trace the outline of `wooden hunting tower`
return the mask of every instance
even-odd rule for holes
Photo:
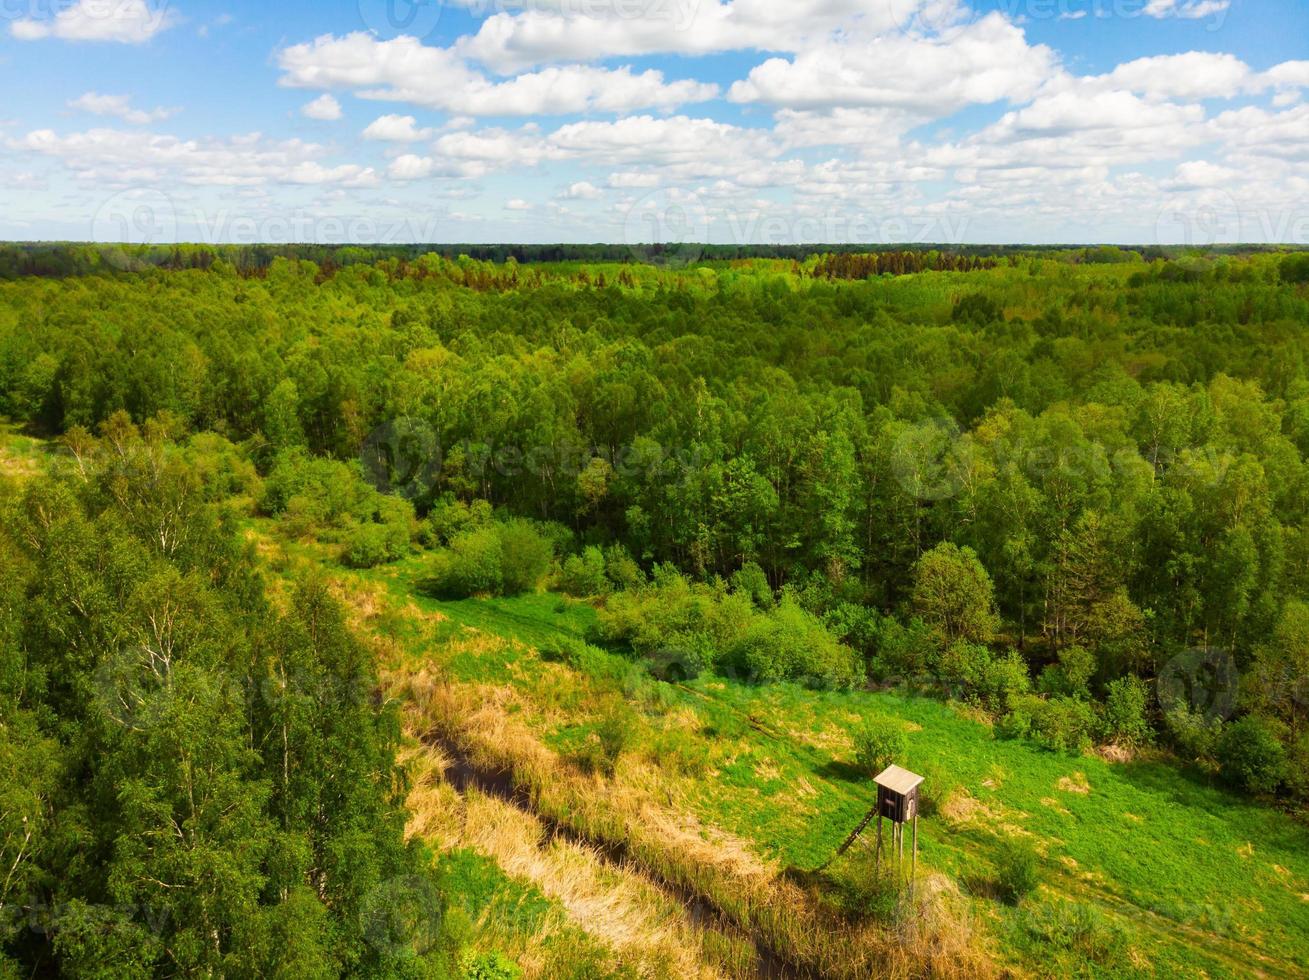
[[[910,822],[917,816],[918,806],[918,789],[924,778],[898,766],[892,764],[875,778],[878,793],[877,810],[879,817],[885,817],[897,824]]]
[[[904,823],[912,824],[912,840],[911,867],[909,879],[911,891],[916,870],[917,826],[919,787],[925,778],[898,766],[891,765],[874,778],[877,788],[877,839],[876,854],[879,865],[882,848],[882,822],[884,817],[892,821],[892,850],[897,856],[897,864],[903,866]]]

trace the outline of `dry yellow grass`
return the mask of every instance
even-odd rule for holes
[[[831,978],[918,975],[983,977],[992,974],[991,959],[980,949],[965,902],[945,882],[921,890],[917,901],[900,916],[895,927],[849,924],[816,901],[811,894],[781,875],[779,868],[755,855],[749,843],[701,824],[684,808],[677,806],[676,790],[658,769],[624,757],[612,781],[579,773],[538,740],[524,720],[524,694],[502,686],[443,683],[429,674],[411,677],[392,676],[396,691],[406,697],[410,728],[424,737],[450,739],[480,772],[507,772],[542,816],[561,822],[586,839],[623,848],[629,860],[646,874],[697,895],[791,961]]]

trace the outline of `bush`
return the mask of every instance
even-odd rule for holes
[[[561,571],[559,583],[561,590],[570,595],[581,598],[603,595],[609,592],[609,582],[606,572],[603,552],[598,547],[588,546],[581,555],[570,556],[565,562]]]
[[[624,702],[619,700],[607,709],[598,721],[592,734],[583,744],[577,755],[577,761],[588,771],[612,775],[621,756],[633,743],[638,723],[636,713]]]
[[[645,583],[645,576],[640,567],[627,550],[620,544],[614,544],[604,550],[604,558],[605,574],[608,580],[615,589],[621,590],[638,588]]]
[[[989,711],[997,713],[1007,711],[1015,698],[1025,694],[1030,690],[1030,678],[1026,662],[1016,651],[1009,651],[1005,656],[996,658],[986,646],[961,641],[952,645],[939,659],[937,669],[942,680],[960,685],[964,698],[980,704]]]
[[[1044,669],[1041,674],[1040,685],[1042,692],[1053,695],[1086,699],[1090,697],[1089,684],[1096,671],[1096,663],[1094,655],[1087,649],[1079,645],[1071,645],[1059,651],[1059,662]]]
[[[1004,839],[998,853],[996,888],[1002,899],[1012,905],[1018,905],[1037,888],[1041,881],[1042,873],[1040,858],[1032,844],[1022,838],[1013,837]]]
[[[775,599],[773,591],[763,570],[757,563],[751,561],[746,563],[731,576],[731,585],[734,592],[747,596],[759,609],[768,609],[772,607]]]
[[[1286,749],[1281,738],[1285,727],[1271,719],[1256,715],[1249,715],[1226,726],[1218,740],[1217,753],[1224,776],[1234,783],[1256,793],[1274,794],[1286,780],[1289,774]]]
[[[729,652],[730,662],[752,680],[763,682],[795,680],[819,689],[850,688],[861,674],[854,652],[837,642],[818,619],[786,598],[777,608],[766,614],[757,614],[751,620],[744,633]]]
[[[1012,712],[1030,718],[1030,734],[1038,743],[1053,751],[1079,753],[1089,750],[1093,744],[1093,734],[1096,730],[1097,719],[1093,708],[1088,702],[1073,698],[1061,697],[1046,699],[1029,694],[1013,698]]]
[[[439,596],[462,597],[477,595],[515,595],[535,590],[547,573],[553,554],[551,543],[539,533],[530,521],[512,520],[502,524],[492,524],[460,533],[454,537],[446,551],[438,553],[433,560],[431,577],[424,583],[425,590]]]
[[[454,538],[465,532],[486,527],[492,523],[492,508],[489,502],[480,499],[469,504],[451,497],[444,497],[433,504],[423,525],[422,535],[424,542],[430,546],[448,545]]]
[[[999,719],[995,725],[995,733],[999,738],[1008,739],[1022,739],[1030,736],[1032,728],[1032,717],[1025,711],[1019,708],[1010,711]]]
[[[554,556],[551,544],[534,527],[528,520],[515,519],[498,526],[497,531],[500,543],[502,580],[501,591],[506,595],[515,595],[536,591],[548,572]]]
[[[1280,265],[1280,277],[1282,282],[1290,284],[1309,284],[1309,253],[1295,253],[1282,259]]]
[[[889,719],[869,719],[854,731],[852,739],[854,754],[858,768],[873,778],[890,765],[905,760],[908,748],[906,736],[901,725]]]
[[[1107,739],[1122,745],[1135,746],[1150,741],[1152,732],[1145,714],[1149,700],[1149,690],[1146,683],[1132,674],[1111,682],[1108,686],[1104,718],[1104,733]]]
[[[353,568],[371,568],[393,559],[389,552],[388,544],[387,529],[381,525],[369,523],[357,526],[348,533],[341,559],[344,564]]]
[[[795,680],[819,687],[850,687],[862,675],[858,657],[831,635],[822,622],[789,599],[767,612],[759,611],[746,595],[727,592],[723,586],[693,585],[669,566],[655,566],[652,585],[612,595],[601,610],[591,634],[595,642],[612,645],[625,644],[659,663],[676,661],[698,670],[719,664],[759,682]]]
[[[1173,745],[1183,757],[1193,760],[1207,760],[1213,758],[1222,729],[1222,720],[1207,718],[1203,712],[1193,711],[1184,704],[1179,704],[1164,713],[1164,726]]]
[[[520,968],[500,951],[478,952],[470,950],[465,952],[461,958],[460,967],[463,980],[518,980],[522,975]]]
[[[903,625],[896,620],[888,617],[882,621],[877,639],[876,650],[870,662],[872,673],[879,679],[901,678],[912,679],[925,676],[937,653],[937,644],[931,629],[919,618],[912,619],[908,625]]]
[[[448,550],[437,555],[433,563],[431,577],[425,585],[426,589],[440,596],[466,597],[481,594],[499,594],[503,586],[502,553],[499,535],[492,527],[461,533],[452,540]]]

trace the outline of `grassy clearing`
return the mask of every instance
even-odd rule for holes
[[[879,693],[816,693],[785,685],[750,687],[708,676],[677,687],[648,680],[648,687],[624,689],[620,667],[607,679],[541,661],[532,648],[562,634],[580,638],[593,613],[587,606],[544,594],[508,600],[437,602],[412,593],[418,564],[405,562],[375,577],[390,597],[444,618],[430,640],[451,648],[440,658],[454,680],[509,687],[519,696],[515,710],[545,745],[567,757],[591,741],[616,696],[641,710],[633,739],[625,749],[656,771],[663,791],[696,819],[745,840],[760,859],[802,871],[818,867],[871,803],[867,783],[853,767],[847,732],[870,715],[894,718],[907,730],[910,765],[931,777],[937,810],[921,822],[921,865],[962,884],[1016,966],[1046,972],[1168,973],[1205,971],[1211,975],[1244,975],[1256,967],[1271,975],[1293,975],[1309,969],[1309,830],[1285,815],[1241,799],[1203,778],[1156,759],[1122,763],[1052,754],[1023,742],[996,740],[987,726],[961,710],[930,700]],[[1025,905],[1013,909],[989,898],[1003,838],[1029,836],[1042,857],[1044,884]],[[467,630],[511,641],[494,649],[447,642]]]

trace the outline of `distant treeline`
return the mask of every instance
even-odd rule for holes
[[[1153,246],[1133,249],[1105,246],[954,245],[945,250],[941,244],[903,245],[837,244],[790,245],[644,245],[634,247],[623,244],[418,244],[390,245],[266,244],[247,245],[203,244],[142,245],[53,242],[0,243],[0,280],[32,276],[51,278],[152,270],[208,269],[222,261],[241,276],[262,276],[277,258],[312,260],[327,276],[342,267],[388,261],[411,262],[427,254],[455,260],[463,255],[476,261],[503,264],[511,260],[519,264],[580,263],[661,264],[684,259],[692,249],[698,263],[720,263],[756,259],[804,262],[818,256],[826,278],[865,278],[869,275],[937,270],[964,270],[991,267],[999,260],[1020,256],[1057,258],[1075,262],[1131,262],[1172,257],[1178,250]],[[1206,250],[1215,254],[1246,254],[1272,250],[1264,246],[1221,246]],[[855,276],[838,270],[858,267],[861,262],[876,268]],[[932,255],[939,264],[926,264]]]

